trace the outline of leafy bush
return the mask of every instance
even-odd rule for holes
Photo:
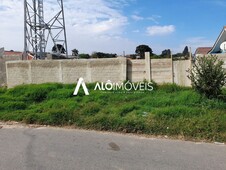
[[[52,91],[48,94],[47,99],[65,99],[73,97],[72,89],[59,89],[55,91]]]
[[[9,110],[24,110],[27,106],[25,102],[17,101],[7,101],[9,102],[4,102],[4,103],[0,105],[0,109]]]
[[[215,98],[217,97],[221,94],[222,90],[221,92],[222,87],[226,84],[226,73],[222,66],[223,66],[224,62],[221,60],[219,60],[217,56],[216,56],[208,55],[210,56],[198,57],[192,68],[188,70],[188,71],[190,75],[188,77],[191,81],[192,82],[192,86],[200,93],[205,95],[206,97],[211,98]]]
[[[188,88],[184,87],[182,87],[176,84],[172,84],[166,83],[162,85],[159,87],[159,90],[162,90],[168,93],[174,93],[172,92],[182,91]]]
[[[67,125],[71,123],[73,119],[73,113],[69,110],[65,108],[61,109],[53,109],[49,111],[49,119],[51,124],[54,125]]]
[[[133,103],[131,104],[127,103],[129,104],[124,105],[119,109],[119,113],[117,113],[121,116],[125,116],[129,113],[135,110],[139,109],[139,107],[134,105]]]
[[[97,114],[101,109],[101,107],[98,103],[92,102],[88,103],[87,104],[82,110],[81,108],[81,113],[87,116],[91,116]]]
[[[2,94],[6,92],[8,90],[6,88],[2,87],[0,87],[0,94]]]

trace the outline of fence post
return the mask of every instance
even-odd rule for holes
[[[150,52],[145,52],[145,64],[146,78],[147,81],[151,81],[151,65]]]
[[[189,49],[190,49],[189,56],[190,60],[189,58],[190,62],[190,68],[189,69],[191,70],[193,65],[192,52],[191,46]],[[190,84],[191,87],[192,83],[190,79],[189,78]]]
[[[189,55],[190,61],[190,70],[192,67],[192,55],[191,46],[190,49]]]
[[[175,83],[174,78],[175,77],[174,73],[174,69],[173,58],[171,50],[170,52],[171,59],[172,73],[172,83],[174,84]]]

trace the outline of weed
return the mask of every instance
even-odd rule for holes
[[[155,85],[154,91],[146,93],[136,93],[126,94],[114,93],[106,94],[99,91],[94,91],[90,90],[90,96],[85,96],[81,88],[77,97],[72,95],[76,85],[50,84],[42,84],[40,85],[26,85],[20,86],[10,89],[0,89],[0,120],[10,120],[49,125],[56,125],[60,126],[73,124],[79,127],[92,129],[103,130],[138,133],[142,133],[156,135],[182,136],[186,139],[204,139],[214,141],[226,142],[226,102],[222,98],[214,99],[210,99],[197,93],[197,92],[187,87],[181,87],[174,84]],[[88,89],[94,89],[95,84],[88,84]],[[226,95],[226,91],[224,88],[222,95]]]

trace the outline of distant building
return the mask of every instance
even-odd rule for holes
[[[4,54],[2,55],[7,56],[22,56],[23,52],[14,51],[10,50],[12,51],[4,51]]]
[[[209,54],[213,54],[226,53],[226,26],[224,26],[221,32],[212,48],[210,52],[209,53]]]
[[[214,47],[198,47],[195,52],[195,57],[199,56],[208,55],[206,54],[221,55],[226,56],[226,26],[224,26],[221,32],[213,46]]]
[[[23,52],[15,51],[11,50],[9,51],[5,51],[3,46],[1,49],[0,47],[0,58],[1,58],[7,61],[16,60],[21,60],[22,58],[22,56]]]
[[[205,55],[209,53],[211,51],[212,47],[198,47],[195,52],[196,57],[197,56],[201,55]]]
[[[5,51],[3,47],[2,50],[3,48],[2,52],[2,56],[6,58],[9,57],[7,58],[13,57],[17,57],[17,55],[19,59],[20,57],[21,59],[23,52],[15,51],[11,50],[9,51]]]

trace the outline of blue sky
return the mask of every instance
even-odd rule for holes
[[[185,45],[191,46],[194,51],[197,46],[212,46],[219,34],[222,28],[226,23],[225,17],[226,15],[226,1],[208,0],[164,0],[147,0],[149,1],[142,0],[138,0],[140,1],[135,1],[133,5],[127,7],[127,15],[136,16],[137,20],[133,20],[130,16],[130,25],[128,29],[131,31],[137,30],[137,33],[131,34],[133,36],[129,36],[135,41],[140,40],[137,42],[149,44],[149,45],[157,48],[153,48],[153,51],[160,52],[162,48],[169,48],[176,52],[181,51]],[[155,33],[150,34],[147,30],[148,27],[153,27],[155,26],[159,26]],[[169,29],[165,32],[160,33],[164,27],[172,25],[174,29]]]
[[[212,46],[216,40],[226,22],[226,0],[64,0],[67,32],[69,50],[76,48],[82,53],[91,53],[95,51],[99,51],[112,53],[123,54],[123,50],[128,54],[134,53],[136,46],[143,44],[149,45],[152,48],[153,52],[158,54],[165,49],[171,49],[173,53],[182,52],[185,46],[191,47],[193,52],[198,46]],[[4,47],[8,50],[23,50],[23,0],[0,0],[0,21],[1,25],[0,30],[0,46]],[[46,21],[53,15],[57,7],[52,3],[58,0],[44,0]],[[48,52],[51,48],[51,44],[47,49]]]

